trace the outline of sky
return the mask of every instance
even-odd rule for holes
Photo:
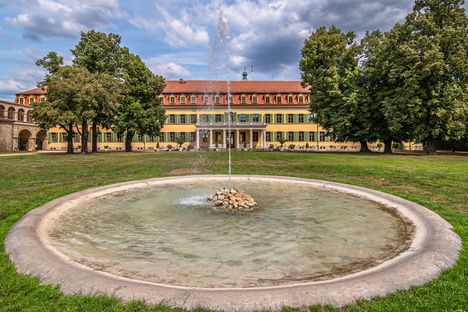
[[[413,5],[413,0],[200,0],[6,0],[0,0],[0,99],[12,100],[17,91],[32,88],[43,78],[44,71],[35,65],[34,61],[54,50],[64,57],[66,64],[71,64],[72,56],[70,51],[79,40],[80,32],[93,29],[107,33],[112,32],[122,36],[122,45],[128,47],[132,53],[138,54],[152,71],[169,79],[221,79],[240,80],[245,65],[248,69],[250,80],[300,80],[299,63],[303,41],[318,27],[336,25],[345,31],[355,31],[359,38],[367,31],[377,29],[388,30],[396,23],[401,23]],[[225,33],[228,42],[225,46],[225,70],[213,77],[212,58],[220,16],[224,24],[228,25]]]

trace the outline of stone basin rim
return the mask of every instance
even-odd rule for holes
[[[120,276],[96,270],[72,260],[54,248],[47,244],[47,229],[54,213],[59,214],[75,205],[80,201],[124,190],[201,180],[226,180],[228,175],[189,175],[132,181],[97,187],[70,194],[51,201],[31,211],[21,218],[10,230],[5,241],[5,248],[7,253],[19,272],[36,276],[43,282],[49,284],[59,284],[65,294],[91,294],[102,293],[116,296],[124,300],[142,299],[151,304],[155,304],[163,302],[173,306],[190,309],[200,306],[220,310],[241,310],[278,309],[282,306],[298,307],[315,304],[331,304],[337,306],[342,306],[360,299],[367,299],[388,294],[395,291],[423,284],[438,277],[442,272],[456,263],[461,247],[461,240],[452,230],[452,226],[434,212],[415,203],[389,194],[357,186],[326,181],[283,176],[253,175],[232,175],[233,180],[278,181],[306,184],[316,187],[320,187],[369,199],[394,209],[413,223],[415,230],[411,246],[401,254],[376,266],[351,274],[326,280],[274,286],[235,288],[213,288],[181,286],[144,281]]]

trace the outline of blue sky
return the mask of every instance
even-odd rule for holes
[[[136,1],[110,0],[0,0],[0,99],[12,99],[16,91],[34,87],[44,74],[41,69],[34,65],[34,61],[51,51],[56,51],[65,57],[66,63],[70,63],[72,58],[70,51],[78,41],[80,32],[92,29],[117,33],[122,36],[122,44],[141,57],[152,71],[169,79],[210,79],[208,67],[209,55],[221,10],[224,19],[229,25],[228,67],[231,71],[225,75],[232,79],[240,79],[244,65],[254,69],[249,78],[257,80],[292,80],[301,78],[298,67],[303,40],[318,26],[335,24],[346,30],[355,30],[360,36],[367,30],[379,29],[386,30],[398,22],[402,22],[414,4],[412,0],[228,0],[140,0]]]

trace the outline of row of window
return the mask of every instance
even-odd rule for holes
[[[316,132],[297,131],[293,132],[266,132],[266,142],[279,142],[283,141],[292,142],[316,142],[314,141],[324,142],[333,141],[333,138],[324,132]],[[138,134],[133,137],[133,142],[178,142],[179,140],[182,142],[196,142],[196,132],[161,132],[158,136],[144,135],[140,135]],[[113,143],[124,142],[124,136],[111,132],[98,134],[98,143]],[[60,143],[67,142],[66,133],[49,132],[49,136],[48,138],[50,143]],[[221,142],[222,138],[222,131],[214,131],[214,142]],[[241,142],[246,142],[247,131],[240,131],[239,138]],[[208,141],[209,136],[208,131],[201,134],[203,141]],[[253,132],[253,141],[257,142],[259,139],[259,132]],[[82,137],[78,134],[75,134],[73,138],[75,142],[80,142]],[[91,136],[89,136],[89,142],[91,142]]]
[[[268,124],[275,123],[286,123],[290,124],[313,123],[313,119],[311,114],[241,114],[233,113],[231,120],[234,122],[263,122]],[[166,120],[166,124],[193,124],[197,123],[199,117],[199,122],[227,122],[228,118],[228,113],[223,114],[203,114],[198,116],[195,114],[183,115],[185,114],[169,114]]]
[[[35,102],[35,97],[23,98],[25,97],[19,97],[18,99],[18,103],[21,104],[31,104]],[[45,102],[46,100],[47,99],[43,96],[39,98],[40,103],[41,102]],[[29,101],[30,102],[26,103],[25,99],[29,99]]]
[[[232,104],[307,104],[309,99],[307,95],[265,95],[261,96],[255,95],[249,95],[245,95],[236,96],[230,95],[227,100]],[[188,104],[197,105],[197,96],[193,95],[189,96],[183,95],[175,96],[177,95],[171,95],[166,98],[166,103],[164,96],[160,96],[160,100],[165,104],[167,103],[172,105],[177,104]],[[202,98],[202,104],[222,104],[224,97],[218,94],[216,95],[204,95]]]
[[[25,121],[31,122],[32,120],[30,111],[25,112],[25,110],[21,109],[20,109],[16,112],[15,108],[11,107],[7,109],[6,111],[4,106],[0,105],[0,119],[4,118],[12,120]],[[15,117],[16,114],[16,119]]]

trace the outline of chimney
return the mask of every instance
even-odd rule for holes
[[[179,79],[179,84],[183,84],[186,82],[182,79]]]

